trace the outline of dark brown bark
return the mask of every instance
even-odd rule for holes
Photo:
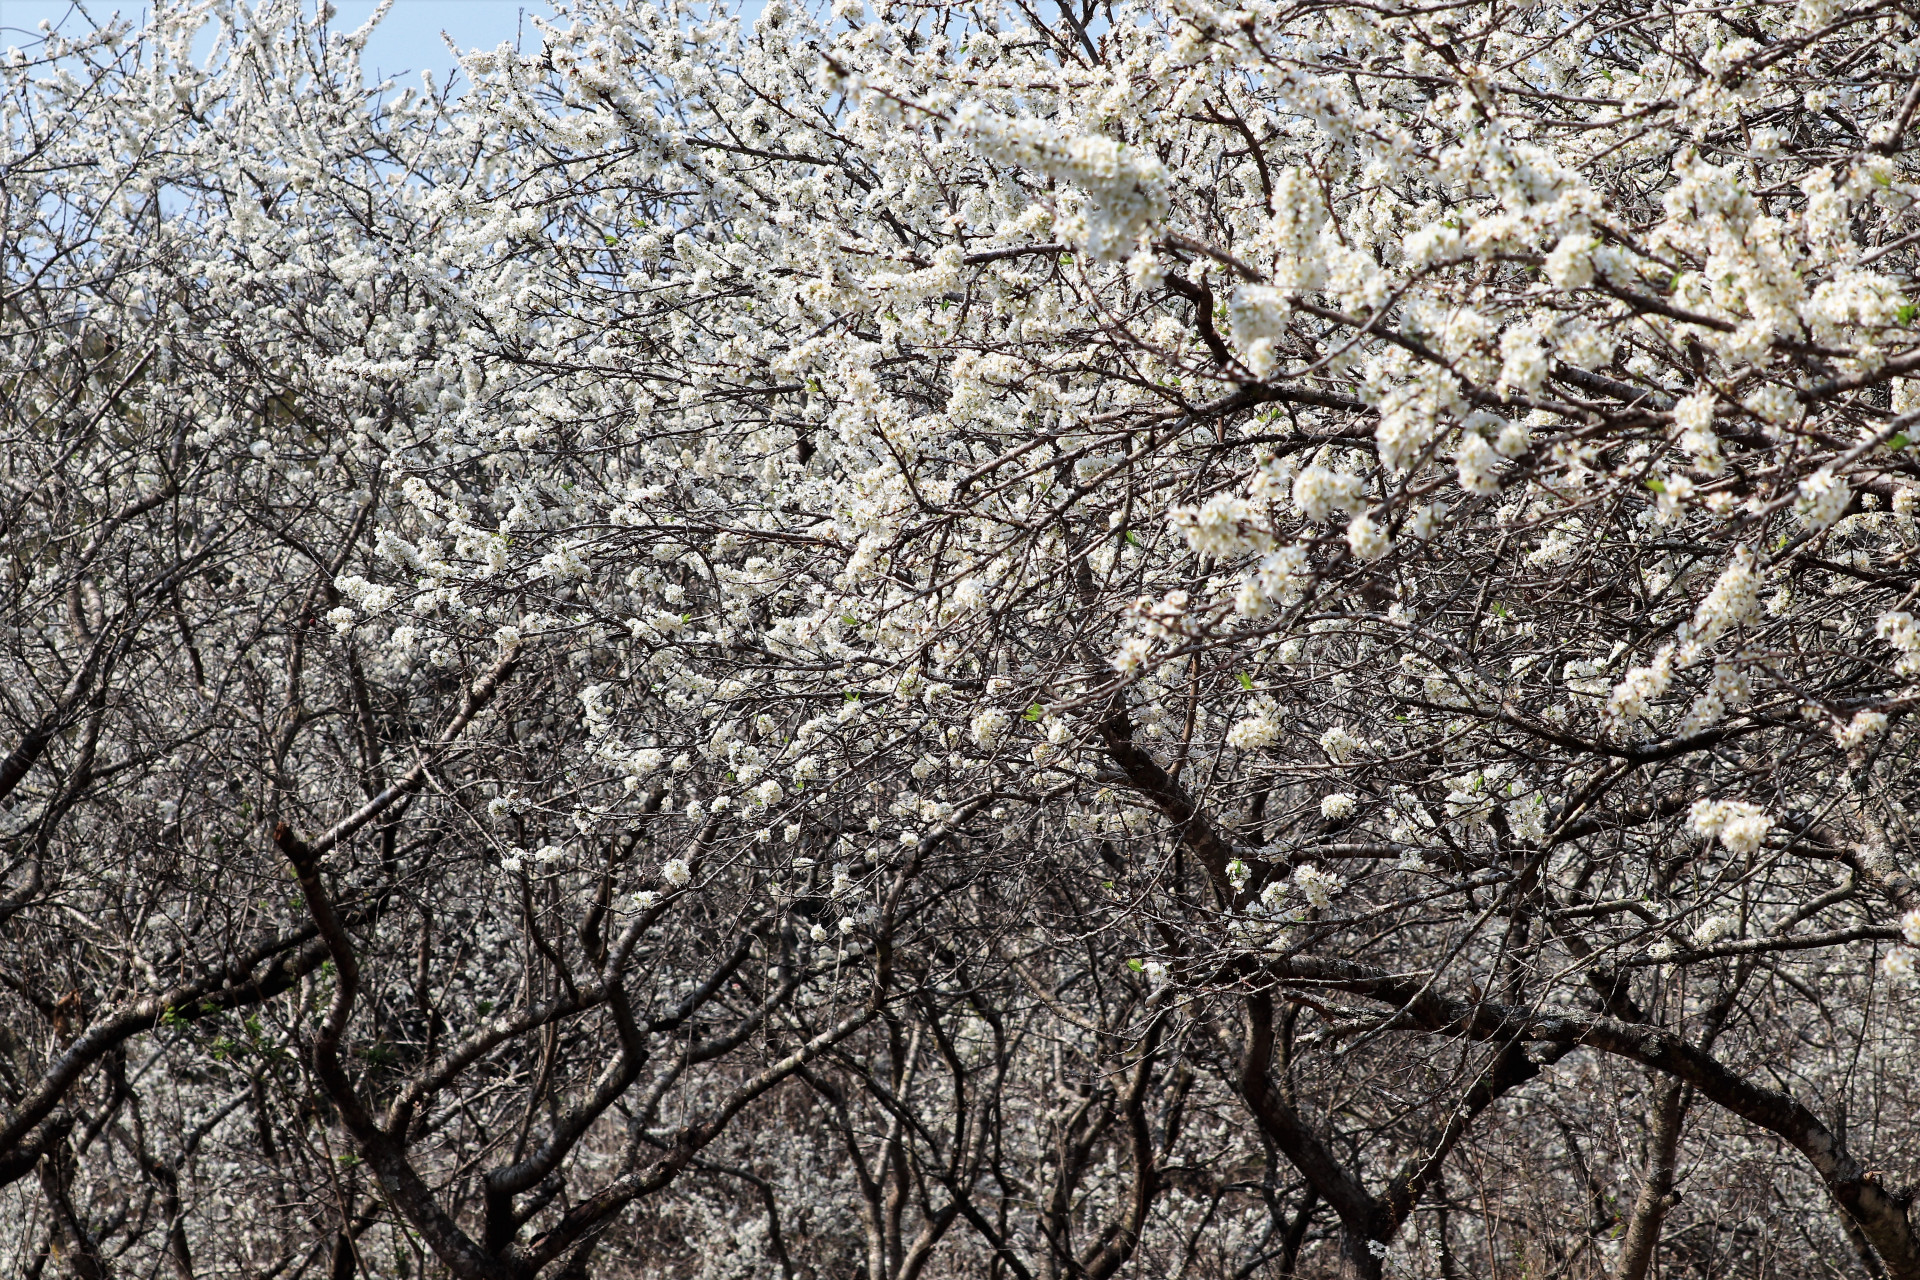
[[[1684,1109],[1686,1085],[1676,1079],[1657,1079],[1653,1101],[1648,1113],[1647,1163],[1612,1275],[1613,1280],[1645,1280],[1655,1254],[1665,1216],[1678,1201],[1673,1182]]]
[[[1892,1280],[1920,1280],[1920,1246],[1904,1200],[1895,1198],[1846,1147],[1845,1142],[1793,1096],[1743,1079],[1702,1049],[1661,1028],[1609,1018],[1533,1012],[1488,1001],[1447,997],[1416,981],[1347,962],[1297,958],[1271,967],[1278,978],[1307,979],[1320,988],[1349,991],[1396,1007],[1395,1025],[1405,1029],[1502,1042],[1520,1041],[1592,1048],[1650,1067],[1692,1086],[1699,1095],[1784,1139],[1802,1155],[1877,1250]]]
[[[1275,1009],[1267,978],[1242,963],[1242,973],[1251,988],[1244,998],[1245,1037],[1237,1087],[1263,1133],[1303,1175],[1313,1193],[1332,1208],[1341,1222],[1340,1275],[1357,1280],[1377,1280],[1382,1273],[1381,1250],[1397,1234],[1418,1199],[1477,1116],[1501,1096],[1538,1076],[1541,1068],[1521,1048],[1518,1038],[1509,1038],[1488,1069],[1470,1085],[1430,1152],[1397,1173],[1380,1196],[1372,1195],[1274,1083]],[[1103,742],[1133,788],[1157,806],[1174,825],[1180,840],[1201,860],[1222,900],[1232,901],[1237,894],[1226,873],[1235,851],[1174,777],[1135,742],[1124,709],[1110,714],[1099,727]]]
[[[56,1253],[63,1256],[69,1275],[76,1280],[110,1280],[112,1273],[95,1238],[72,1199],[72,1186],[75,1160],[72,1146],[64,1134],[50,1148],[40,1163],[40,1181],[48,1207]]]

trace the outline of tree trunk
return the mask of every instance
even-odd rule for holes
[[[1370,1237],[1343,1225],[1341,1236],[1340,1264],[1338,1274],[1341,1280],[1383,1280],[1382,1256],[1376,1255],[1370,1246],[1378,1243]]]
[[[1611,1280],[1645,1280],[1657,1249],[1664,1217],[1680,1199],[1672,1190],[1678,1144],[1684,1115],[1686,1086],[1681,1080],[1659,1080],[1650,1110],[1647,1164]]]

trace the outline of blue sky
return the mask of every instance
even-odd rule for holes
[[[522,28],[529,48],[537,37],[522,16],[552,12],[544,0],[398,0],[369,43],[366,60],[369,73],[413,79],[422,68],[433,68],[440,82],[453,62],[440,38],[442,29],[462,48],[490,48],[513,39]],[[74,30],[83,26],[69,0],[0,0],[0,49],[10,46],[26,47],[38,37],[37,24],[43,20],[56,24],[68,22]],[[336,0],[336,22],[348,30],[360,24],[376,7],[375,0]],[[129,17],[146,14],[148,6],[132,0],[89,0],[87,10],[98,19],[117,11]]]

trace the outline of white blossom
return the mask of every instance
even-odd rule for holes
[[[1312,865],[1303,864],[1295,869],[1291,880],[1314,909],[1324,909],[1330,905],[1333,897],[1344,887],[1344,880]]]
[[[1799,482],[1794,510],[1804,524],[1815,531],[1829,527],[1843,514],[1853,497],[1851,488],[1842,480],[1823,468]]]
[[[973,717],[970,727],[970,734],[976,745],[989,750],[996,745],[1012,723],[1012,715],[998,708],[985,708]]]
[[[1322,798],[1320,807],[1323,817],[1336,820],[1349,818],[1356,810],[1356,797],[1347,793],[1330,793]]]
[[[1743,801],[1703,800],[1693,804],[1689,817],[1690,824],[1697,833],[1710,838],[1716,836],[1730,852],[1740,855],[1751,854],[1757,850],[1772,828],[1772,820],[1762,808]]]
[[[1835,725],[1834,736],[1839,745],[1849,749],[1860,746],[1878,737],[1885,732],[1890,717],[1884,712],[1868,709],[1857,712],[1845,725]]]

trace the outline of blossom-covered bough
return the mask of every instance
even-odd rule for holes
[[[1914,116],[1920,104],[1920,16],[1896,4],[1201,4],[705,8],[577,0],[527,48],[468,55],[460,85],[362,86],[357,32],[284,1],[205,2],[11,54],[4,75],[0,696],[0,1254],[24,1271],[412,1275],[1468,1275],[1826,1274],[1831,1262],[1920,1278],[1913,1200],[1919,916],[1910,713],[1920,704],[1920,359]]]

